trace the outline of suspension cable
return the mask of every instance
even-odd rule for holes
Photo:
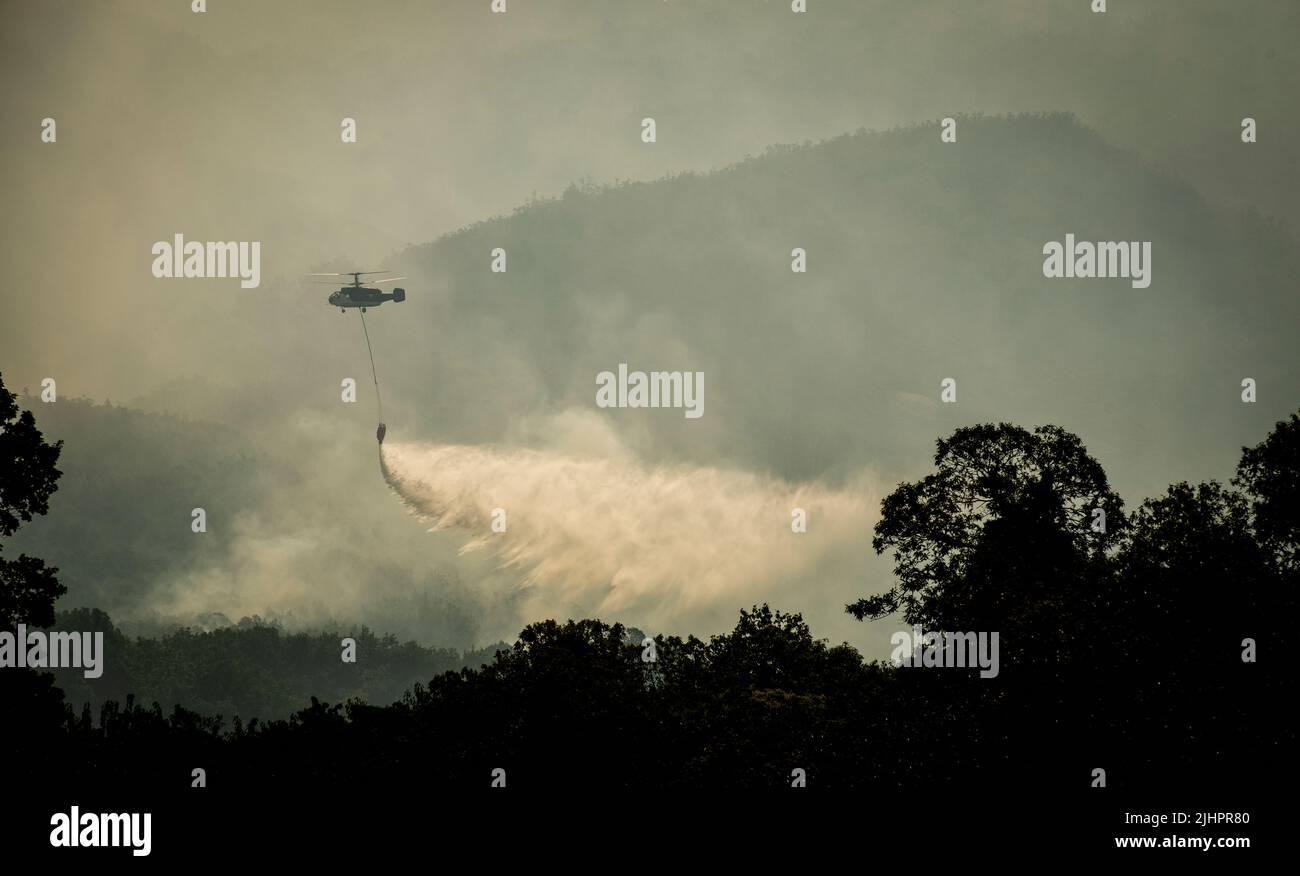
[[[382,400],[379,387],[371,343],[365,321],[363,311],[360,315],[370,360],[378,407],[378,419],[381,424],[383,422],[382,405]]]

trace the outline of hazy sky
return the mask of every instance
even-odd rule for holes
[[[1117,144],[1184,175],[1210,197],[1295,218],[1299,126],[1294,110],[1300,6],[1274,2],[1117,2],[1102,16],[1078,0],[1016,0],[998,3],[817,1],[806,15],[793,15],[784,2],[528,2],[516,0],[505,15],[492,15],[486,2],[214,2],[200,15],[180,1],[46,3],[6,0],[2,14],[5,134],[0,146],[8,202],[3,238],[6,315],[0,334],[9,374],[27,383],[57,371],[71,389],[97,397],[142,395],[178,370],[206,370],[229,362],[189,363],[194,353],[220,354],[221,345],[193,345],[203,328],[233,333],[269,298],[289,308],[317,301],[291,284],[300,272],[322,264],[372,266],[404,247],[516,207],[531,195],[554,196],[575,180],[644,179],[729,164],[768,146],[973,112],[1069,110]],[[221,302],[149,276],[149,245],[180,231],[196,239],[262,240],[264,287]],[[1248,114],[1260,118],[1260,143],[1246,156],[1236,147],[1239,119]],[[660,136],[653,150],[639,142],[639,120],[655,116]],[[343,146],[338,127],[345,116],[358,121],[359,142]],[[58,121],[58,144],[40,143],[40,119]]]

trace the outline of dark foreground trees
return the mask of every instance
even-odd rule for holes
[[[961,674],[944,693],[954,725],[979,731],[979,743],[954,751],[989,779],[1042,790],[1084,780],[1096,768],[1105,769],[1108,784],[1143,789],[1206,788],[1246,781],[1296,740],[1292,724],[1278,721],[1273,710],[1283,701],[1296,593],[1297,475],[1300,470],[1300,428],[1294,415],[1256,448],[1245,449],[1233,485],[1177,483],[1126,518],[1099,465],[1076,438],[1053,426],[1026,431],[1007,424],[962,429],[938,444],[937,473],[887,496],[873,544],[878,552],[892,551],[899,583],[890,592],[848,606],[861,619],[901,611],[904,620],[934,631],[998,631],[1002,664],[996,681]]]
[[[0,630],[13,634],[20,624],[39,626],[53,623],[55,601],[65,590],[56,577],[57,569],[47,566],[42,559],[21,554],[16,557],[4,556],[4,539],[13,535],[21,525],[46,512],[61,473],[56,467],[62,443],[47,444],[30,411],[19,411],[15,398],[0,379]],[[53,686],[53,675],[15,666],[0,669],[0,748],[12,759],[24,763],[24,768],[39,773],[58,753],[58,728],[65,714],[62,691]]]
[[[5,386],[0,375],[0,538],[8,538],[16,532],[20,525],[48,512],[48,502],[55,490],[61,473],[56,467],[62,443],[48,444],[36,425],[31,411],[19,411],[15,397]],[[0,541],[0,625],[10,630],[20,623],[47,625],[53,622],[54,601],[66,591],[56,578],[57,569],[47,567],[42,560],[24,554],[12,559],[3,556],[3,543]]]
[[[856,616],[888,618],[901,629],[997,632],[1001,638],[999,674],[982,679],[976,670],[897,667],[815,639],[800,616],[760,606],[741,612],[736,629],[706,640],[658,635],[650,646],[634,631],[595,620],[536,622],[485,668],[442,673],[389,706],[318,702],[281,721],[205,718],[179,707],[108,702],[97,715],[8,690],[5,710],[58,753],[49,761],[21,759],[12,766],[15,780],[39,775],[70,787],[153,793],[189,789],[194,768],[203,768],[209,787],[250,794],[277,788],[293,795],[375,785],[441,792],[487,788],[499,768],[508,786],[551,789],[782,788],[804,777],[809,787],[866,789],[891,801],[1086,792],[1102,768],[1109,787],[1141,792],[1235,790],[1269,781],[1271,768],[1295,742],[1293,724],[1279,719],[1296,589],[1296,507],[1300,422],[1294,417],[1244,455],[1231,486],[1178,484],[1126,515],[1100,467],[1075,436],[1055,427],[977,426],[939,442],[936,473],[887,497],[874,546],[895,556],[898,584],[848,607]],[[952,794],[924,799],[926,789]]]

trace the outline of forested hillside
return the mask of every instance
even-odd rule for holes
[[[69,704],[79,715],[85,708],[97,720],[105,701],[125,702],[128,696],[143,706],[157,702],[168,711],[179,705],[202,715],[235,719],[282,719],[308,706],[313,696],[333,701],[360,700],[379,706],[395,703],[414,685],[436,675],[489,663],[496,650],[509,647],[504,643],[470,652],[426,647],[364,628],[294,633],[252,617],[206,631],[183,628],[151,638],[124,635],[103,612],[87,609],[59,611],[54,630],[104,631],[103,675],[91,681],[75,668],[55,670],[54,675]],[[356,662],[343,663],[341,643],[344,637],[355,639]]]

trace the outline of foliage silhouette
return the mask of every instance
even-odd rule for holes
[[[48,512],[50,499],[61,473],[56,467],[62,443],[47,444],[30,411],[19,411],[14,395],[5,386],[0,374],[0,536],[8,538],[17,531],[20,525]],[[21,757],[27,767],[38,773],[54,755],[58,728],[65,715],[62,692],[54,686],[53,676],[27,668],[10,666],[0,669],[0,711],[7,719],[0,722],[0,747]],[[22,554],[12,560],[0,556],[0,629],[13,635],[20,624],[39,626],[53,622],[55,601],[65,590],[56,577],[57,570],[37,558]]]
[[[998,632],[1002,639],[999,676],[984,680],[973,670],[905,669],[814,638],[802,617],[763,605],[741,611],[734,630],[708,638],[655,635],[652,660],[639,632],[593,619],[536,622],[484,666],[436,673],[385,707],[344,692],[274,720],[226,718],[185,708],[139,707],[133,692],[78,713],[58,700],[47,675],[2,673],[8,714],[24,714],[25,744],[45,754],[14,763],[15,779],[38,774],[75,787],[162,793],[188,786],[191,767],[202,763],[211,783],[244,792],[292,786],[298,794],[348,787],[487,788],[494,768],[506,769],[510,786],[556,789],[596,780],[607,789],[787,788],[794,769],[805,770],[810,786],[912,791],[958,786],[1011,795],[1085,793],[1094,767],[1107,768],[1110,785],[1141,793],[1257,789],[1296,733],[1272,713],[1285,696],[1283,623],[1295,610],[1297,420],[1294,416],[1244,455],[1231,486],[1176,484],[1129,515],[1078,438],[1057,427],[975,426],[958,430],[938,445],[936,472],[887,496],[873,546],[895,552],[898,585],[847,607],[856,617],[892,617],[933,630]],[[137,658],[149,662],[194,648],[243,649],[259,661],[286,644],[277,629],[254,627],[213,637],[181,631],[164,641],[136,640]],[[370,635],[360,653],[380,653],[399,660],[400,645]],[[214,673],[265,674],[275,668],[239,661]],[[82,612],[67,619],[112,627],[106,615]],[[1258,643],[1259,662],[1242,660],[1246,638]],[[1106,510],[1105,532],[1092,528],[1093,508]],[[180,691],[215,702],[190,680]]]

